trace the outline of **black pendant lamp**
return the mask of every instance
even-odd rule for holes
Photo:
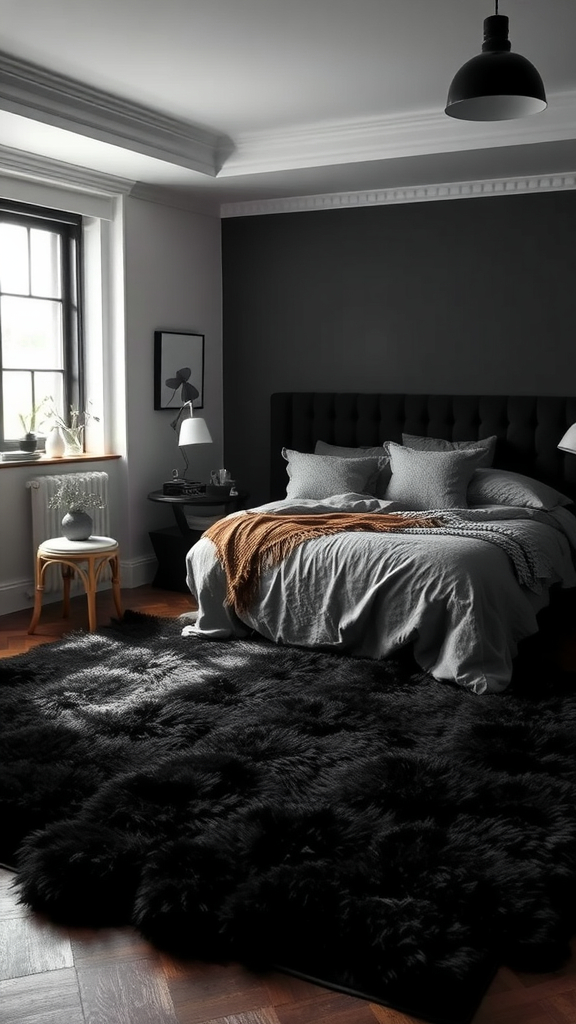
[[[450,86],[445,113],[453,118],[472,121],[493,121],[519,118],[545,110],[547,103],[544,86],[540,75],[534,66],[524,57],[511,51],[511,45],[508,38],[509,18],[498,14],[498,0],[496,0],[495,15],[484,19],[484,39],[481,53],[464,64],[456,74]]]

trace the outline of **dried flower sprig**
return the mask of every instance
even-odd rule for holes
[[[101,495],[89,492],[77,481],[70,479],[66,479],[59,487],[54,495],[48,502],[49,509],[60,508],[66,508],[70,511],[83,511],[89,508],[105,508],[106,504]]]
[[[99,422],[101,418],[92,412],[91,407],[93,403],[89,399],[87,409],[81,413],[75,406],[70,406],[68,423],[59,411],[52,396],[47,396],[45,403],[44,419],[59,427],[66,443],[82,447],[85,429],[88,423],[92,420]]]

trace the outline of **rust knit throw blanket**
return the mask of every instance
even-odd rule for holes
[[[383,532],[398,531],[416,527],[427,528],[439,526],[440,520],[411,513],[334,513],[293,515],[287,516],[274,514],[249,512],[242,515],[224,518],[208,528],[203,535],[214,543],[219,559],[225,570],[227,581],[226,604],[232,606],[238,615],[247,610],[257,594],[262,570],[277,564],[291,553],[297,545],[314,538],[344,532]]]

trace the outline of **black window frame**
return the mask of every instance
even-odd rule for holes
[[[17,202],[0,198],[0,221],[18,224],[31,228],[48,228],[61,236],[60,252],[62,292],[63,366],[63,415],[67,419],[70,408],[78,409],[82,417],[86,407],[84,330],[83,325],[83,218],[79,214]],[[3,393],[2,384],[4,372],[2,354],[2,321],[0,308],[0,450],[10,451],[18,449],[18,439],[8,439],[4,438],[3,413]],[[35,403],[44,396],[35,396],[33,384],[32,395]],[[12,293],[3,293],[0,286],[0,296]]]

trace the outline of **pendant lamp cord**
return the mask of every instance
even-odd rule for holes
[[[498,15],[498,12],[499,0],[495,0],[495,14]]]

